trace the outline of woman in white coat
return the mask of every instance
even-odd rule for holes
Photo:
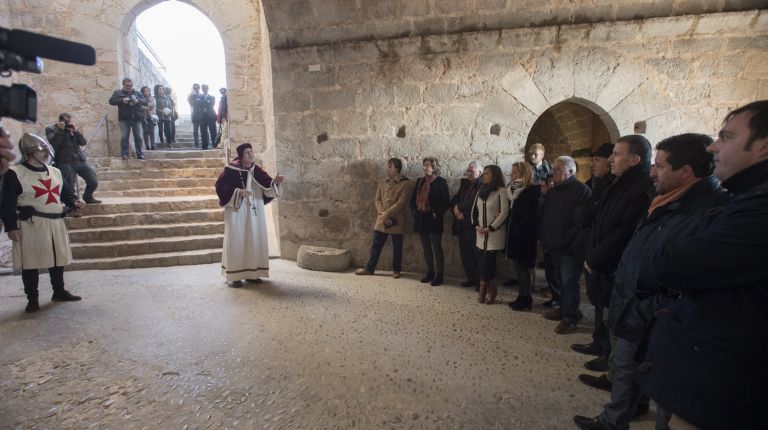
[[[504,185],[503,173],[497,165],[490,165],[484,168],[482,179],[482,184],[475,200],[472,215],[472,219],[477,231],[476,247],[478,247],[480,279],[480,286],[478,299],[479,303],[493,304],[497,295],[497,290],[495,282],[496,272],[496,253],[505,249],[506,241],[506,220],[509,209],[509,200]]]

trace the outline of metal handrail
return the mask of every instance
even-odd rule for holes
[[[86,141],[86,147],[95,136],[98,131],[102,125],[106,124],[105,126],[107,141],[107,154],[111,154],[109,128],[107,119],[108,113],[103,114],[103,115]]]
[[[149,43],[137,29],[136,33],[138,38],[140,42],[142,42],[149,52],[154,58],[157,62],[159,67],[164,71],[167,71],[167,69],[157,53],[154,50]]]

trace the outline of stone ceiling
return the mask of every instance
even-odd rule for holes
[[[766,0],[512,0],[263,0],[273,49],[280,49],[329,44],[341,42],[456,33],[471,31],[629,20],[658,17],[760,9],[766,7]]]

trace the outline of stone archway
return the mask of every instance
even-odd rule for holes
[[[583,181],[589,179],[589,165],[591,152],[597,149],[602,143],[615,141],[619,136],[618,128],[609,115],[593,103],[575,97],[552,106],[539,116],[531,128],[526,143],[526,150],[531,145],[538,142],[544,144],[546,151],[546,159],[551,162],[560,155],[570,155],[576,160],[578,167],[577,177]]]

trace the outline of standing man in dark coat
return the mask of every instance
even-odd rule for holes
[[[121,140],[120,140],[122,159],[126,160],[129,156],[129,148],[128,144],[130,133],[133,132],[135,150],[137,159],[144,159],[142,148],[142,123],[143,115],[141,107],[149,105],[147,101],[142,94],[134,89],[132,80],[128,78],[124,78],[122,82],[123,87],[113,93],[109,100],[109,104],[118,107],[118,118],[121,135]]]
[[[200,130],[203,126],[203,135],[207,134],[204,123],[205,98],[200,92],[200,85],[194,82],[192,90],[187,99],[191,109],[191,119],[193,126],[193,134],[194,144],[196,148],[200,148]],[[205,142],[205,137],[202,138]]]
[[[483,170],[482,164],[478,161],[471,161],[465,172],[465,177],[461,179],[459,191],[451,198],[451,209],[455,217],[451,233],[459,237],[459,248],[461,260],[467,280],[461,283],[461,287],[479,287],[478,258],[476,243],[476,230],[471,221],[472,208],[481,183],[480,176]]]
[[[614,274],[622,254],[633,233],[634,228],[643,216],[654,193],[653,184],[649,176],[652,152],[650,143],[645,137],[638,135],[628,135],[619,138],[614,146],[613,152],[610,158],[611,171],[617,178],[614,184],[609,187],[598,206],[598,214],[590,234],[590,244],[584,265],[585,269],[590,274],[596,303],[605,308],[609,306]],[[604,355],[584,364],[590,371],[608,371],[608,356]]]
[[[590,165],[592,176],[586,183],[592,190],[592,196],[587,203],[576,210],[575,217],[579,232],[577,238],[577,251],[585,260],[590,241],[590,233],[597,216],[599,205],[608,189],[614,182],[616,178],[611,172],[610,161],[609,159],[613,152],[614,145],[610,143],[604,143],[593,153]],[[592,337],[592,342],[587,344],[572,344],[571,349],[584,354],[598,356],[608,356],[610,352],[610,338],[604,322],[604,309],[596,299],[596,293],[594,283],[590,274],[584,270],[587,295],[594,308],[595,325]]]
[[[202,149],[205,150],[213,147],[217,135],[216,123],[215,97],[208,93],[209,89],[208,84],[204,84],[201,86],[203,102],[202,129]]]
[[[550,254],[553,265],[553,271],[562,295],[560,309],[553,309],[544,316],[549,319],[562,319],[554,331],[559,334],[575,333],[579,317],[579,281],[583,263],[575,253],[575,242],[578,229],[574,220],[575,209],[586,202],[591,197],[591,190],[574,176],[576,172],[576,164],[572,157],[562,156],[555,160],[553,171],[554,187],[547,190],[540,212],[540,222],[538,230],[538,237],[544,251]]]
[[[709,136],[698,134],[684,134],[665,139],[657,145],[656,161],[651,173],[657,195],[643,218],[638,225],[621,258],[616,274],[610,305],[608,324],[616,339],[615,348],[611,356],[613,376],[610,402],[606,404],[602,413],[596,419],[577,415],[573,420],[583,430],[628,430],[630,421],[634,415],[641,398],[641,389],[635,380],[638,364],[634,357],[643,332],[654,312],[671,300],[649,276],[649,269],[654,251],[669,243],[673,243],[693,234],[709,209],[723,204],[724,193],[711,173],[714,167],[712,155],[706,151],[712,140]],[[666,419],[661,418],[656,429],[666,427]],[[663,411],[657,411],[657,418],[664,417]]]
[[[714,154],[715,175],[732,195],[731,200],[691,237],[670,243],[655,252],[649,269],[651,277],[665,289],[680,292],[681,298],[673,303],[656,319],[651,331],[643,361],[639,367],[639,382],[645,392],[672,415],[671,426],[707,429],[764,429],[768,420],[766,381],[768,377],[768,313],[765,308],[768,303],[768,180],[768,99],[748,104],[729,113],[716,141],[708,150]]]

